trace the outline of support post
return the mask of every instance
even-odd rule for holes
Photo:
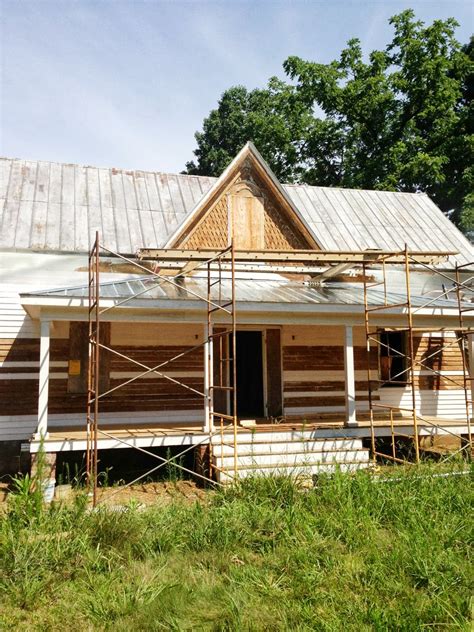
[[[355,380],[354,361],[353,338],[353,330],[352,326],[345,326],[344,349],[345,388],[346,422],[347,426],[353,426],[357,425],[356,412],[356,393]]]
[[[470,386],[466,389],[467,407],[468,438],[470,444],[472,445],[472,421],[474,417],[474,412],[473,408],[474,404],[474,331],[470,330],[466,336],[467,340],[468,358],[468,369]]]
[[[39,380],[38,409],[37,429],[35,435],[35,440],[39,440],[48,436],[48,410],[49,388],[50,358],[50,320],[40,320],[40,357]]]
[[[213,413],[213,399],[212,395],[213,381],[213,355],[212,332],[212,325],[208,321],[204,327],[204,410],[205,418],[203,430],[205,432],[214,432]]]

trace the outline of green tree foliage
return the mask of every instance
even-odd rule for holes
[[[474,115],[472,101],[474,89],[474,40],[462,47],[454,35],[457,24],[454,19],[436,20],[429,26],[415,19],[413,11],[408,10],[390,19],[394,32],[392,41],[381,51],[374,51],[365,59],[358,39],[350,40],[338,59],[326,64],[289,57],[283,65],[288,78],[287,82],[271,78],[266,88],[249,91],[241,86],[229,88],[204,122],[202,131],[196,134],[195,160],[186,164],[187,173],[218,176],[246,142],[252,139],[281,181],[302,182],[310,184],[406,191],[424,191],[465,230],[474,230]]]

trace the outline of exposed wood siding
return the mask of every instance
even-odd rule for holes
[[[417,363],[415,367],[415,387],[423,391],[450,390],[458,390],[463,388],[463,368],[461,350],[455,334],[429,333],[415,337],[415,359]]]
[[[296,327],[285,326],[283,330],[284,408],[285,414],[317,414],[345,412],[344,334],[344,326],[317,327],[305,326]],[[356,405],[358,410],[363,410],[368,407],[366,350],[365,345],[365,333],[362,327],[354,327],[354,358],[356,386]],[[378,372],[378,360],[377,349],[372,349],[370,365],[372,378],[376,380]],[[374,398],[378,400],[378,394],[374,392]]]
[[[284,414],[344,413],[343,327],[285,326],[281,328]],[[0,338],[0,440],[24,440],[34,431],[37,411],[39,359],[39,340],[36,336]],[[101,403],[101,418],[106,424],[124,420],[129,424],[149,422],[160,423],[175,419],[181,423],[188,421],[203,421],[203,397],[162,377],[151,374],[134,381]],[[203,340],[203,327],[198,325],[147,324],[131,327],[125,323],[113,323],[111,334],[112,347],[147,366],[155,366],[189,350]],[[51,343],[50,426],[76,426],[84,423],[85,395],[67,393],[69,350],[69,327],[67,323],[53,323]],[[464,419],[464,391],[455,385],[444,386],[428,369],[418,367],[416,379],[422,389],[417,393],[418,414]],[[460,351],[453,332],[442,337],[431,334],[417,335],[416,342],[417,357],[426,362],[439,345],[454,342],[431,366],[462,383],[462,367]],[[170,377],[181,380],[192,389],[203,391],[203,349],[196,349],[161,369]],[[354,330],[356,390],[357,407],[360,411],[367,407],[367,380],[363,329],[357,326]],[[141,366],[112,354],[110,361],[110,387],[115,386],[142,373]],[[408,388],[381,388],[376,395],[382,403],[405,407],[411,407],[411,395]],[[268,402],[271,409],[272,392],[278,393],[278,386],[267,373]],[[267,352],[267,368],[278,364],[277,354],[272,358],[273,345]],[[378,376],[377,358],[374,354],[371,361],[373,379]],[[271,339],[275,330],[267,329],[267,339]]]
[[[173,379],[183,381],[189,388],[203,392],[203,354],[201,349],[186,353],[202,340],[202,328],[192,325],[148,325],[132,328],[123,322],[112,326],[113,349],[146,366],[153,367],[165,363],[177,355],[184,354],[178,359],[164,366],[160,371]],[[0,440],[25,439],[34,431],[38,402],[39,352],[39,338],[10,338],[0,340],[0,400],[2,404],[0,412]],[[195,418],[202,421],[203,397],[166,378],[151,373],[132,382],[101,402],[101,414],[130,414],[130,422],[146,413],[158,423],[179,414],[181,423]],[[86,393],[68,393],[68,373],[70,354],[69,323],[53,323],[50,356],[50,378],[49,411],[51,419],[70,419],[64,424],[83,425],[86,405]],[[110,377],[111,388],[139,375],[146,370],[135,363],[110,353],[108,359],[102,354],[101,359],[103,369],[108,362],[107,372]],[[102,328],[105,333],[109,325],[104,323]],[[82,328],[86,331],[87,324],[81,323]],[[102,390],[108,386],[102,383]],[[121,341],[126,344],[116,344]]]

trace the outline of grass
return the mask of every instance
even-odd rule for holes
[[[469,630],[472,622],[473,566],[472,475],[431,477],[437,470],[427,466],[408,470],[397,468],[383,478],[364,473],[319,478],[317,488],[302,492],[292,480],[282,477],[247,480],[232,488],[210,494],[204,502],[179,502],[143,509],[131,504],[119,511],[102,508],[90,512],[85,497],[80,494],[72,505],[41,506],[31,485],[20,485],[12,497],[8,512],[0,518],[0,630],[230,630],[240,631],[305,630]]]

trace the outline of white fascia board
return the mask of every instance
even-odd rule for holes
[[[239,324],[341,324],[349,324],[360,325],[364,323],[364,306],[326,304],[270,303],[249,302],[237,304],[237,320]],[[102,321],[129,322],[187,322],[202,323],[207,317],[207,309],[204,301],[167,300],[157,306],[156,301],[152,306],[144,301],[134,301],[134,305],[126,304],[109,310],[101,316]],[[42,304],[28,305],[26,298],[23,305],[31,317],[52,320],[72,320],[83,321],[88,319],[87,300],[82,298],[54,297],[34,297],[34,301]],[[421,328],[430,328],[437,327],[453,330],[459,326],[459,316],[457,310],[442,308],[419,309],[414,315],[414,326]],[[407,314],[406,309],[395,308],[373,312],[371,318],[371,325],[378,326],[407,327]],[[228,323],[230,319],[229,315],[214,312],[214,323]],[[471,316],[464,314],[464,325],[474,327],[474,314]],[[101,301],[101,309],[115,306],[115,301],[109,299]]]

